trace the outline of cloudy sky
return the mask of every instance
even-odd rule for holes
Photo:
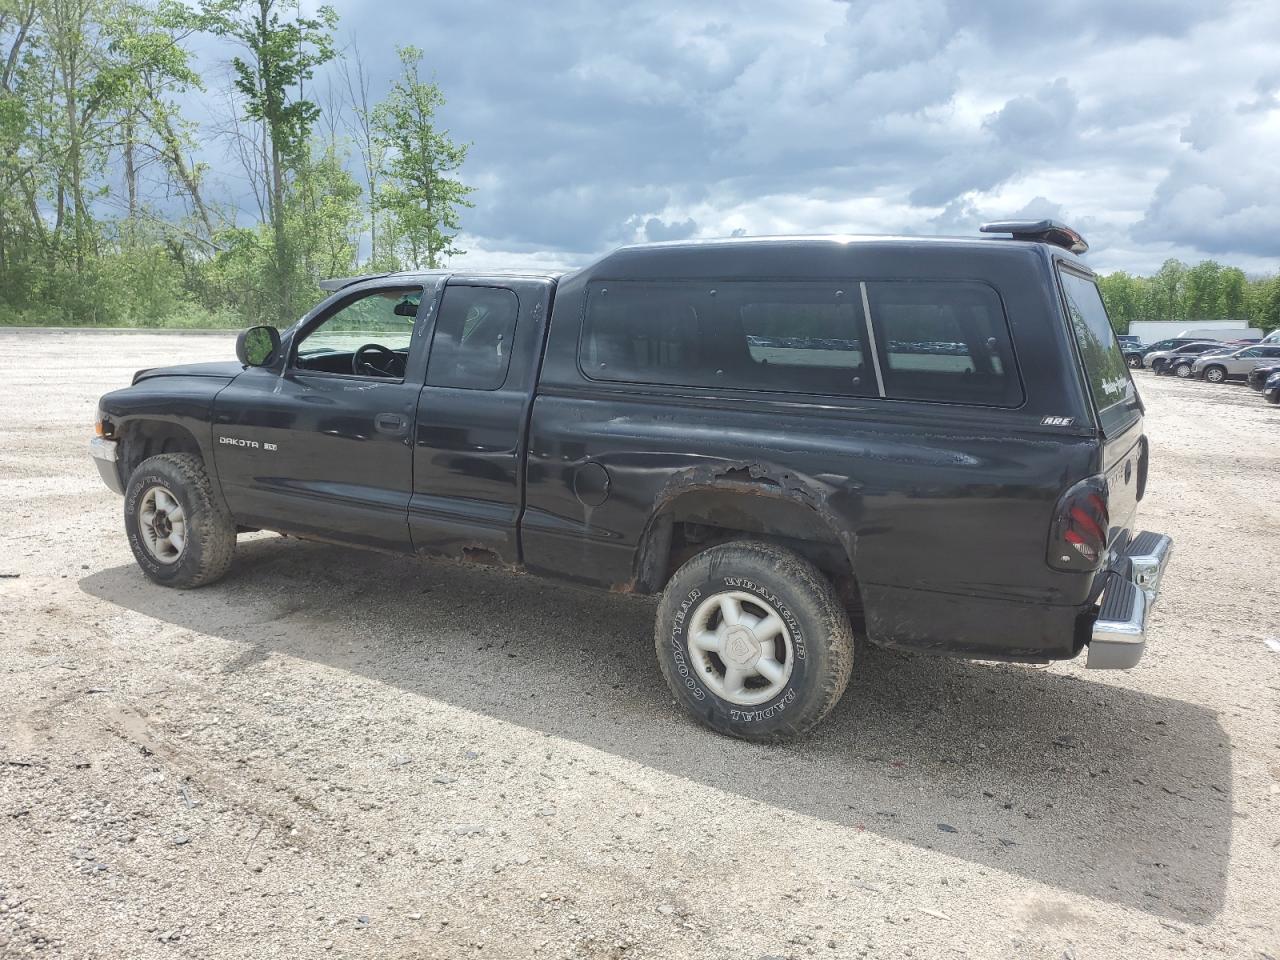
[[[691,237],[808,232],[971,234],[984,219],[1053,215],[1079,228],[1092,243],[1095,270],[1153,271],[1167,257],[1219,259],[1257,273],[1280,270],[1280,7],[1278,0],[855,0],[657,0],[628,4],[574,1],[425,3],[420,0],[336,0],[344,43],[354,34],[382,85],[395,67],[395,43],[420,45],[449,101],[441,118],[456,138],[473,142],[463,177],[476,188],[476,206],[462,217],[468,266],[575,265],[621,242]]]

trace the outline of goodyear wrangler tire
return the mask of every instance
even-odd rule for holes
[[[661,597],[656,623],[655,644],[661,670],[676,700],[694,717],[717,732],[753,741],[779,740],[804,734],[825,717],[842,695],[852,671],[853,639],[848,617],[828,579],[810,562],[794,552],[769,543],[738,541],[711,547],[685,563],[669,581]]]
[[[231,563],[236,539],[234,523],[224,507],[215,500],[207,473],[199,457],[189,454],[164,454],[148,458],[133,471],[125,491],[124,516],[127,536],[136,561],[146,575],[156,583],[177,588],[192,588],[214,582],[225,574]]]

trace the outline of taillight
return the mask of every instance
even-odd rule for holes
[[[1067,490],[1058,501],[1049,538],[1047,561],[1052,568],[1067,571],[1089,571],[1098,569],[1105,560],[1108,541],[1109,517],[1105,477],[1095,476],[1079,482]]]

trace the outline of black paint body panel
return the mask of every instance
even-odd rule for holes
[[[406,442],[419,390],[417,385],[303,372],[282,373],[251,367],[220,393],[216,401],[215,464],[229,508],[238,521],[246,525],[341,540],[382,549],[409,551],[410,543],[405,517],[409,499],[411,452]],[[374,421],[381,414],[397,414],[404,424],[402,433],[381,432]],[[260,446],[240,447],[226,440],[244,440]],[[274,444],[277,450],[264,450],[265,444]]]
[[[342,290],[285,334],[276,366],[208,376],[205,369],[161,371],[102,402],[124,416],[175,418],[201,434],[232,512],[242,523],[387,549],[496,560],[551,577],[642,593],[662,586],[646,563],[673,521],[711,508],[731,527],[735,514],[751,520],[742,527],[820,543],[841,555],[857,580],[868,637],[884,645],[979,656],[1039,660],[1074,656],[1082,642],[1081,624],[1096,597],[1095,574],[1054,571],[1044,560],[1053,511],[1062,492],[1083,478],[1105,472],[1112,486],[1112,545],[1122,545],[1133,523],[1142,429],[1140,406],[1115,437],[1102,436],[1057,288],[1057,261],[1084,269],[1077,258],[1044,244],[1005,241],[795,239],[627,247],[565,278],[419,274],[369,280]],[[584,377],[577,360],[586,291],[592,282],[629,279],[822,279],[850,285],[871,281],[962,280],[987,283],[998,293],[1008,321],[1026,400],[1017,408],[600,382]],[[291,372],[286,362],[293,337],[354,289],[421,281],[426,288],[403,383]],[[458,285],[502,286],[520,299],[508,380],[496,391],[424,386],[433,319],[446,290]],[[406,418],[404,435],[379,433],[374,418],[389,412]],[[271,453],[220,442],[223,435],[278,445]],[[749,497],[727,507],[717,495]]]
[[[845,548],[861,589],[869,636],[882,644],[1010,657],[1069,657],[1079,650],[1075,622],[1092,597],[1094,577],[1051,570],[1043,559],[1052,512],[1060,492],[1077,480],[1101,471],[1103,453],[1058,297],[1053,253],[1045,245],[1002,242],[890,241],[798,242],[661,245],[619,252],[560,283],[531,425],[523,538],[525,562],[532,571],[609,586],[631,584],[637,575],[637,548],[656,508],[683,485],[748,467],[769,476],[786,476],[801,500],[816,505],[833,539]],[[587,287],[595,281],[655,278],[726,280],[741,278],[876,280],[984,280],[1001,293],[1027,395],[1021,408],[1006,409],[908,401],[782,395],[592,382],[578,369],[577,342]],[[607,469],[614,492],[601,506],[586,507],[573,496],[573,477],[589,461]],[[1072,418],[1072,428],[1042,426],[1045,416]]]
[[[520,562],[519,515],[523,500],[523,469],[526,418],[534,390],[554,284],[549,278],[473,277],[450,283],[448,289],[458,286],[501,286],[513,291],[520,304],[506,381],[495,391],[426,385],[421,390],[414,429],[413,480],[408,516],[413,545],[419,553],[474,558],[494,558],[512,566]]]
[[[111,424],[116,436],[127,436],[134,425],[160,425],[168,431],[182,431],[193,439],[205,463],[214,462],[214,450],[212,426],[214,400],[217,394],[232,381],[230,376],[211,376],[204,372],[188,373],[185,366],[168,368],[172,373],[136,379],[134,385],[103,395],[99,401],[99,413]],[[216,471],[209,471],[215,497],[222,497]],[[127,484],[128,477],[122,460],[116,464],[122,487]],[[238,363],[233,363],[233,376],[242,370]],[[206,365],[188,365],[201,368]]]

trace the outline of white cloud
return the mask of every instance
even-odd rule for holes
[[[346,23],[395,21],[399,41],[422,45],[449,100],[443,119],[456,136],[474,143],[465,174],[477,187],[476,208],[463,214],[469,260],[510,256],[510,263],[576,262],[616,243],[693,234],[804,232],[971,232],[980,220],[1050,210],[1082,230],[1091,241],[1095,267],[1146,271],[1168,257],[1214,257],[1256,271],[1280,269],[1280,207],[1273,175],[1280,144],[1279,6],[1272,0],[1079,0],[1069,5],[1002,0],[794,0],[784,5],[714,0],[695,5],[669,0],[623,7],[565,0],[530,6],[478,0],[433,17],[400,0],[346,0],[338,5]]]

